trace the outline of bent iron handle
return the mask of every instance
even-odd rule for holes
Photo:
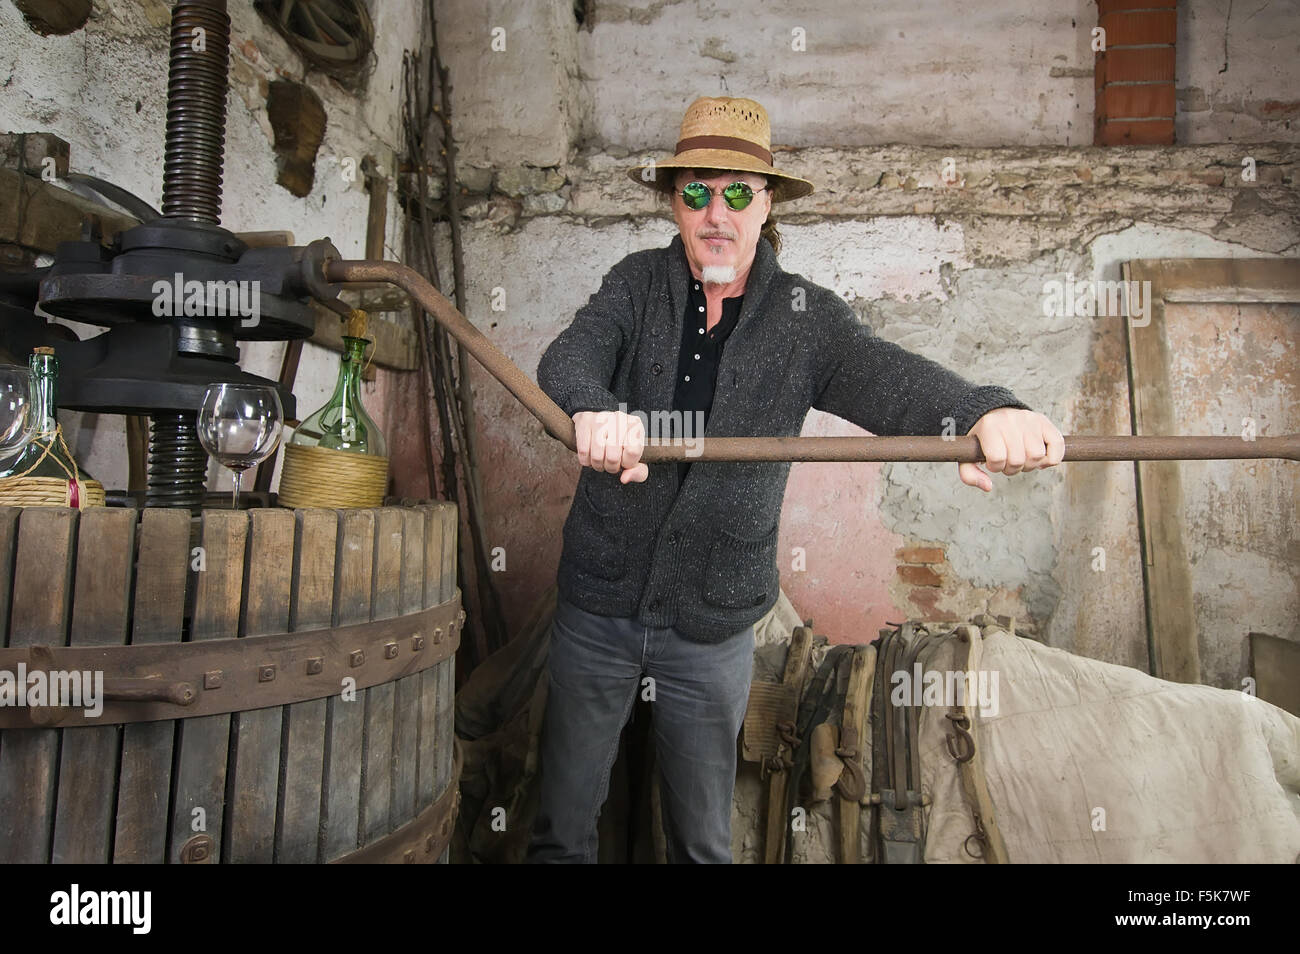
[[[108,677],[103,680],[102,694],[99,703],[110,702],[166,702],[181,707],[191,705],[196,697],[192,684],[185,682],[163,682],[157,679]],[[32,726],[52,728],[59,726],[70,711],[69,707],[60,705],[28,705],[27,710]],[[53,682],[53,666],[47,662],[42,668],[49,685]],[[41,660],[40,651],[44,647],[33,647],[33,661]],[[85,703],[89,706],[89,699],[84,699]]]
[[[141,678],[111,677],[104,680],[103,697],[105,701],[140,702],[166,702],[178,706],[189,706],[195,701],[196,695],[192,684],[183,681],[175,682],[165,682],[155,679]]]
[[[640,459],[648,463],[676,461],[918,461],[982,462],[984,458],[975,437],[890,436],[882,437],[709,437],[696,439],[695,446],[648,443]],[[523,404],[540,422],[547,433],[576,452],[575,428],[571,418],[420,274],[406,266],[392,262],[327,260],[325,278],[330,283],[387,282],[402,288]],[[1300,461],[1300,435],[1251,439],[1210,436],[1066,436],[1064,460],[1079,461],[1246,459],[1281,458]]]

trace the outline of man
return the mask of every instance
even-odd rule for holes
[[[778,236],[769,217],[772,204],[809,194],[812,183],[772,167],[768,117],[762,106],[750,99],[699,98],[687,109],[673,159],[628,171],[635,181],[670,193],[678,234],[667,247],[632,253],[612,268],[595,294],[545,352],[538,367],[538,384],[574,419],[581,476],[564,530],[541,757],[541,800],[527,860],[593,862],[597,823],[623,726],[639,692],[651,700],[669,860],[728,863],[736,745],[750,687],[754,625],[778,597],[777,533],[789,462],[640,463],[646,429],[637,412],[681,411],[680,437],[798,435],[810,406],[839,415],[879,435],[976,435],[989,471],[1010,474],[1060,463],[1065,445],[1057,428],[1000,386],[975,386],[936,364],[873,336],[836,294],[777,267]],[[959,479],[990,492],[992,478],[975,464],[962,463]]]

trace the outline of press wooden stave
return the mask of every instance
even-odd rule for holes
[[[0,862],[329,862],[375,844],[452,798],[454,653],[429,668],[360,690],[351,703],[336,692],[324,698],[192,718],[58,728],[0,728],[0,793],[7,810],[0,819]],[[409,615],[456,600],[456,507],[448,502],[426,501],[412,506],[329,510],[204,511],[200,517],[161,509],[0,507],[0,573],[9,579],[0,607],[5,649],[27,646],[130,645],[320,629],[323,645],[337,626]],[[423,857],[419,847],[402,860],[447,860]]]

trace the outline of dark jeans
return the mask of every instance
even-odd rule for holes
[[[651,700],[669,862],[731,863],[731,811],[736,772],[736,744],[746,707],[752,671],[755,632],[751,626],[714,645],[692,642],[673,628],[649,628],[630,618],[605,617],[585,611],[558,597],[549,655],[550,683],[541,739],[540,802],[526,860],[531,863],[552,862],[594,863],[598,852],[597,820],[606,796],[621,734],[639,692]]]

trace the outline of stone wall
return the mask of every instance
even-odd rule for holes
[[[775,143],[798,146],[864,146],[895,142],[922,145],[1090,145],[1093,137],[1093,61],[1090,30],[1098,24],[1095,0],[1044,4],[1035,0],[921,0],[908,4],[819,0],[770,7],[740,0],[635,0],[631,2],[540,0],[504,5],[462,0],[436,0],[446,59],[456,88],[453,100],[468,175],[517,166],[556,166],[570,145],[653,152],[672,146],[683,109],[697,95],[755,96],[773,115]],[[1181,0],[1179,7],[1176,128],[1179,143],[1297,141],[1300,107],[1294,51],[1300,39],[1300,20],[1292,3],[1225,4],[1216,0]]]

